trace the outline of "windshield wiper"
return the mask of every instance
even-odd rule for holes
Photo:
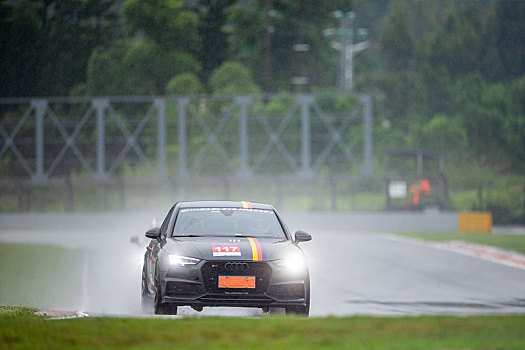
[[[174,235],[171,237],[204,237],[206,236],[193,234],[189,234],[187,235]]]
[[[262,236],[254,235],[246,235],[238,233],[237,234],[236,232],[235,237],[246,238],[255,238],[260,237]]]
[[[281,236],[269,235],[249,235],[239,234],[235,234],[235,237],[242,238],[282,238]]]

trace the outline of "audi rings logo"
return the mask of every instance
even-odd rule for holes
[[[229,262],[225,264],[225,269],[230,272],[244,272],[248,271],[249,267],[250,266],[246,263],[234,262]]]

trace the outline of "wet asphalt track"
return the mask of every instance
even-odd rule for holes
[[[284,214],[292,230],[302,228],[313,234],[313,241],[301,244],[309,257],[312,282],[311,316],[370,314],[371,315],[442,314],[525,313],[525,270],[490,262],[402,239],[387,232],[412,229],[402,225],[418,225],[422,229],[448,230],[456,224],[454,215],[431,213],[415,217],[404,214],[357,214],[347,215],[320,214],[305,216],[301,214]],[[0,241],[11,242],[59,243],[68,247],[80,248],[84,251],[83,260],[82,282],[79,287],[78,309],[91,314],[140,315],[140,276],[145,240],[140,239],[138,244],[130,242],[132,236],[139,236],[150,227],[154,214],[129,214],[33,215],[0,215]],[[251,316],[262,314],[260,310],[231,308],[207,308],[200,314],[184,306],[179,314],[200,315]]]

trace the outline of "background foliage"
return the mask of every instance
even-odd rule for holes
[[[501,0],[466,1],[462,0],[425,1],[421,0],[338,0],[334,1],[264,0],[22,0],[0,2],[0,97],[71,95],[155,95],[167,94],[332,91],[337,88],[339,74],[339,52],[331,48],[339,36],[326,37],[324,29],[340,27],[333,11],[355,11],[356,40],[369,40],[370,47],[355,57],[355,90],[371,92],[374,97],[374,140],[376,175],[385,174],[383,158],[387,151],[398,148],[424,148],[449,154],[451,184],[462,184],[464,190],[482,192],[470,205],[474,207],[514,212],[512,221],[525,221],[525,97],[525,1]],[[512,177],[512,185],[500,187],[495,196],[485,192],[502,176]],[[290,81],[293,76],[307,76],[309,84],[303,87],[294,86]],[[309,44],[308,52],[293,51],[294,44]],[[368,37],[356,36],[360,27],[367,28]]]

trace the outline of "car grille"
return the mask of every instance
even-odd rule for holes
[[[165,292],[167,296],[192,295],[195,295],[199,293],[199,291],[198,284],[195,284],[183,282],[173,282],[169,281],[171,282],[167,282],[166,287],[166,292]]]
[[[304,289],[304,283],[286,283],[288,284],[274,285],[270,287],[269,294],[281,297],[292,298],[304,298],[305,294]]]
[[[257,262],[235,261],[223,261],[215,262],[211,261],[204,264],[201,270],[207,292],[228,294],[235,293],[259,294],[263,293],[267,290],[271,272],[271,268],[267,263]],[[218,276],[222,275],[231,276],[255,276],[256,278],[255,289],[245,288],[236,289],[232,288],[226,289],[218,287]]]

